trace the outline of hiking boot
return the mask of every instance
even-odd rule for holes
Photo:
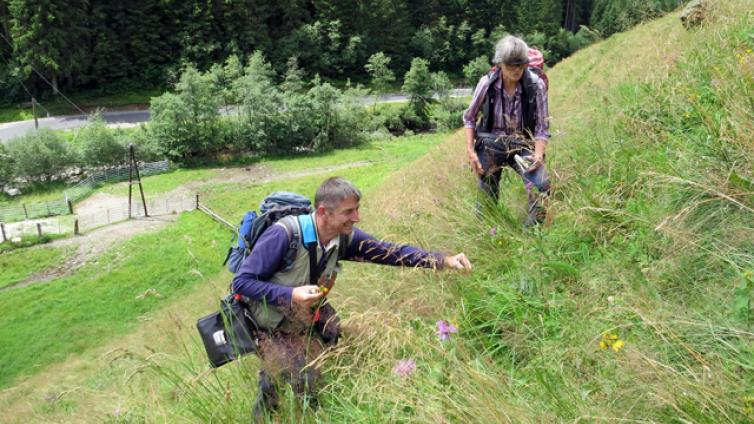
[[[278,396],[274,385],[272,381],[264,371],[260,371],[259,376],[258,393],[252,409],[252,423],[264,423],[267,412],[273,412],[277,409],[278,403]]]

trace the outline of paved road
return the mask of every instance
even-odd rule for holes
[[[101,114],[108,126],[131,125],[149,121],[150,114],[149,110],[143,110],[141,111],[105,112]],[[88,115],[77,115],[73,116],[67,116],[43,118],[38,118],[39,128],[49,128],[55,130],[59,130],[77,128],[84,126],[87,122]],[[23,135],[34,128],[34,120],[27,120],[0,124],[0,141],[5,142],[9,140]],[[407,96],[400,94],[379,95],[378,102],[394,102],[407,101]],[[456,97],[471,96],[471,89],[466,88],[452,90],[451,96]],[[374,96],[367,96],[362,100],[367,104],[374,101]]]

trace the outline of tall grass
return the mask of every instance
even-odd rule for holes
[[[549,152],[556,190],[550,205],[550,224],[527,233],[521,229],[526,198],[518,180],[508,174],[500,201],[481,219],[474,218],[475,182],[465,167],[460,133],[364,197],[362,227],[386,238],[450,252],[464,250],[476,265],[472,275],[440,274],[348,264],[332,296],[344,318],[344,342],[323,361],[326,378],[318,411],[307,411],[289,399],[274,418],[275,422],[736,422],[754,422],[754,339],[751,316],[736,309],[752,282],[752,165],[751,156],[752,90],[750,60],[752,13],[745,1],[717,2],[709,26],[687,34],[673,15],[586,49],[552,70],[550,79],[555,87],[563,77],[562,97],[551,96],[558,135]],[[171,416],[197,422],[246,420],[253,395],[254,379],[240,376],[252,359],[212,374],[201,368],[179,372],[168,363],[153,364],[183,395],[164,414],[146,415],[148,422]],[[444,343],[436,339],[434,321],[447,318],[459,325],[460,333]],[[398,359],[413,358],[418,366],[412,375],[402,379],[392,371]],[[623,347],[601,344],[609,334],[621,339]],[[210,415],[201,405],[217,405]],[[587,96],[564,95],[582,89]],[[188,355],[201,358],[201,347]]]
[[[549,151],[555,191],[549,206],[550,224],[530,232],[522,229],[526,197],[517,178],[506,172],[501,199],[481,220],[474,217],[475,181],[466,167],[461,133],[405,168],[393,163],[345,173],[364,189],[361,228],[384,238],[446,252],[465,251],[475,264],[473,274],[443,273],[348,263],[331,295],[344,320],[344,339],[323,361],[325,380],[318,410],[304,409],[290,393],[272,422],[710,422],[753,422],[754,414],[754,333],[750,314],[741,308],[751,306],[754,263],[751,138],[752,108],[752,12],[747,1],[715,2],[709,26],[686,34],[674,14],[586,49],[551,70],[551,100],[557,134]],[[132,366],[150,371],[129,399],[129,408],[116,419],[122,422],[235,422],[248,420],[255,387],[255,357],[209,372],[193,327],[171,333],[182,352],[144,354]],[[232,214],[244,208],[232,186],[219,186],[208,194],[218,208]],[[460,331],[444,343],[436,337],[435,320],[449,319]],[[405,379],[392,372],[400,359],[414,359],[417,369]],[[316,183],[301,178],[288,186],[309,193]],[[625,346],[605,349],[605,335],[615,335]],[[262,188],[250,188],[249,201],[264,195]]]

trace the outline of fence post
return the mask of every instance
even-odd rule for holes
[[[66,199],[67,204],[68,208],[70,214],[73,214],[73,209],[72,202],[68,199]]]
[[[196,209],[199,209],[199,204],[200,206],[199,199],[199,194],[196,194]]]
[[[75,219],[74,224],[74,235],[79,235],[79,220],[77,219]]]
[[[25,204],[22,204],[23,210],[24,210],[25,218],[26,219],[28,219],[29,218],[27,209]]]
[[[0,223],[0,233],[2,233],[2,240],[3,242],[7,241],[7,239],[5,231],[4,223]]]
[[[36,226],[38,235],[41,239],[42,235],[41,224],[39,223],[36,224]]]

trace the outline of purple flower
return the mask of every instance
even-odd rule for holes
[[[497,227],[496,225],[492,227],[491,228],[489,231],[489,235],[494,237],[495,236],[497,235]]]
[[[396,365],[393,370],[394,373],[400,377],[403,378],[410,376],[414,372],[416,368],[416,364],[414,359],[400,359]]]
[[[457,333],[457,328],[446,320],[438,320],[436,323],[438,329],[437,334],[441,341],[445,341],[451,338],[450,334]]]

